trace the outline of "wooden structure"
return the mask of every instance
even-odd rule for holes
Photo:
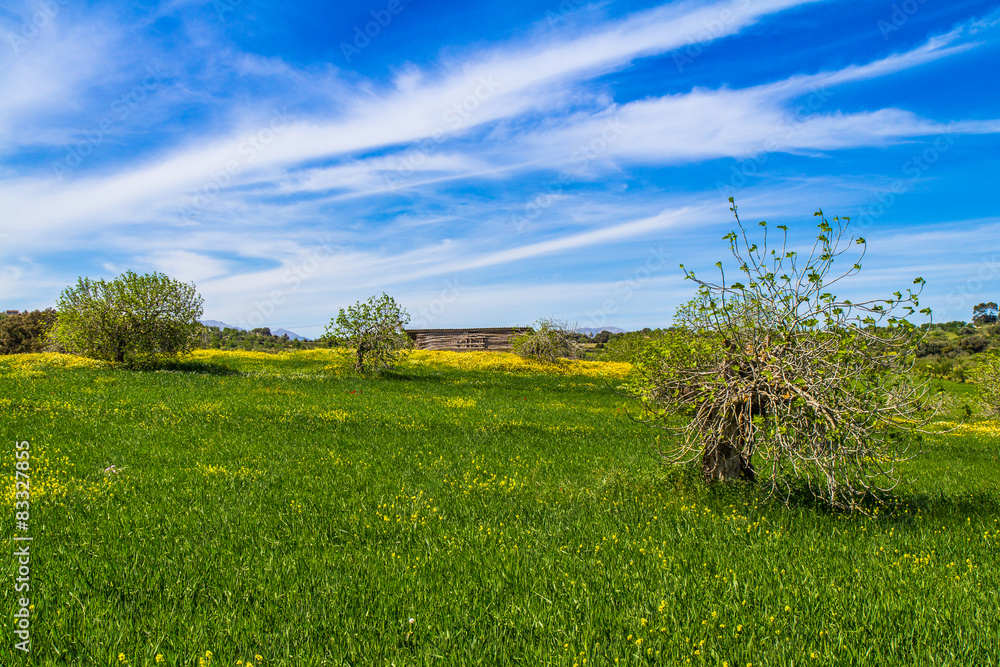
[[[509,328],[502,328],[430,329],[417,329],[407,330],[413,345],[414,349],[427,350],[468,351],[511,351],[513,337],[525,329]]]

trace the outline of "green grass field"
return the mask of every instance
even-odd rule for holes
[[[629,420],[630,403],[613,391],[621,366],[576,362],[551,369],[498,354],[417,353],[393,378],[365,379],[352,376],[336,350],[281,354],[202,352],[172,371],[116,371],[55,354],[0,357],[0,401],[5,448],[0,469],[6,493],[4,579],[0,594],[9,629],[21,594],[15,593],[15,441],[30,441],[31,654],[15,650],[13,628],[3,633],[1,665],[616,665],[996,665],[1000,659],[1000,425],[982,420],[925,441],[926,454],[907,468],[917,482],[897,495],[902,507],[870,517],[837,513],[801,500],[785,506],[758,497],[752,488],[706,488],[693,470],[658,466],[649,446],[658,433]]]

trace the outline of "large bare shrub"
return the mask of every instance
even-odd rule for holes
[[[777,226],[783,232],[776,244],[767,239],[768,224],[760,222],[760,239],[754,242],[732,204],[738,230],[726,235],[741,280],[729,283],[721,261],[719,282],[702,281],[685,269],[686,277],[698,285],[697,297],[678,311],[677,329],[655,341],[637,358],[635,378],[628,389],[643,401],[649,421],[680,432],[660,452],[667,462],[678,463],[700,459],[705,480],[763,479],[773,492],[790,490],[792,479],[801,479],[816,495],[835,506],[854,506],[862,495],[892,489],[900,481],[897,464],[908,457],[908,434],[927,422],[924,406],[927,384],[914,381],[911,371],[920,331],[905,318],[915,313],[924,280],[915,279],[916,291],[896,292],[889,298],[855,303],[837,298],[831,291],[832,285],[860,271],[866,240],[847,237],[847,219],[834,218],[832,224],[820,213],[819,234],[806,261],[789,246],[787,226]],[[834,263],[854,248],[858,255],[845,270],[833,272]],[[682,426],[675,426],[677,414],[689,417]]]
[[[582,353],[582,347],[566,322],[554,319],[543,318],[538,320],[535,326],[513,338],[512,344],[513,350],[519,356],[553,362],[560,358],[577,358]]]

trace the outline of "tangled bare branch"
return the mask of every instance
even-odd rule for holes
[[[831,224],[820,211],[819,236],[804,263],[789,245],[787,226],[777,226],[784,233],[777,247],[768,248],[767,223],[761,222],[763,238],[759,246],[752,241],[732,204],[739,231],[726,235],[743,281],[728,283],[720,261],[720,282],[703,281],[685,269],[685,276],[698,284],[698,296],[679,310],[674,333],[654,343],[638,361],[636,381],[628,388],[643,401],[648,421],[666,427],[668,417],[679,414],[691,417],[671,446],[660,451],[666,463],[681,463],[701,459],[705,480],[765,479],[772,493],[789,490],[789,479],[801,479],[818,497],[837,507],[854,507],[862,496],[889,491],[900,482],[897,464],[911,457],[907,434],[920,430],[931,420],[924,405],[929,385],[913,380],[912,368],[921,332],[905,318],[915,313],[924,281],[916,278],[914,288],[888,298],[857,303],[836,298],[829,287],[860,271],[866,240],[847,236],[848,219],[834,218]],[[833,263],[855,247],[859,255],[847,271],[833,272]]]

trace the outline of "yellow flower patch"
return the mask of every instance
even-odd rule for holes
[[[316,417],[325,423],[344,423],[351,420],[353,417],[353,413],[338,409],[319,412]]]
[[[445,399],[443,403],[445,407],[454,408],[471,408],[476,406],[476,399],[467,399],[459,397],[455,397],[453,398]]]
[[[43,377],[46,370],[56,370],[82,368],[91,369],[97,369],[110,367],[108,363],[74,355],[55,353],[31,353],[33,354],[0,355],[0,372],[7,374],[25,375],[31,377]]]
[[[418,350],[412,352],[408,358],[408,363],[416,365],[446,367],[474,371],[513,373],[533,373],[559,375],[578,375],[596,378],[606,377],[613,378],[625,378],[631,369],[631,365],[626,363],[573,360],[562,360],[552,363],[522,358],[512,353],[500,352],[461,352]]]

